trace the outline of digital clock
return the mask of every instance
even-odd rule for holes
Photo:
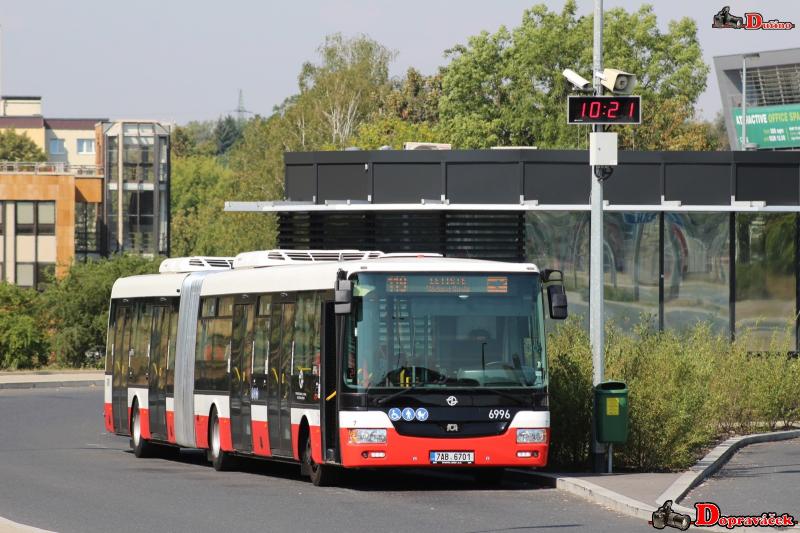
[[[641,120],[641,96],[568,96],[568,124],[639,124]]]

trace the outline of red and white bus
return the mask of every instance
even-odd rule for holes
[[[234,456],[259,457],[298,462],[315,484],[329,483],[339,468],[472,466],[479,475],[496,476],[505,467],[541,467],[547,463],[549,426],[543,286],[555,277],[533,265],[440,257],[434,254],[384,254],[379,252],[274,250],[244,253],[234,258],[181,258],[164,260],[158,274],[120,278],[113,286],[109,316],[105,386],[105,428],[110,432],[130,436],[136,456],[144,456],[163,445],[205,449],[216,470],[229,467]],[[566,299],[560,281],[547,286],[550,317],[566,317]]]

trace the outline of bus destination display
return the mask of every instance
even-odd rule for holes
[[[386,277],[386,292],[391,293],[508,293],[508,276],[441,275],[396,275]]]

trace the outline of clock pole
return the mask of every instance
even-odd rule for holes
[[[593,373],[593,385],[596,386],[604,380],[604,300],[603,287],[604,283],[603,258],[603,182],[595,171],[596,166],[590,166],[591,190],[590,251],[590,338],[592,349]],[[594,94],[602,97],[603,91],[602,81],[599,76],[603,71],[603,0],[594,0],[593,77]],[[592,428],[592,468],[594,472],[605,472],[604,458],[605,446],[597,441],[596,426],[593,419]],[[594,133],[603,131],[603,126],[596,124],[592,126]]]

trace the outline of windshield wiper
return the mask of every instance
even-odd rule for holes
[[[412,391],[419,390],[423,388],[417,385],[412,385],[412,386],[405,388],[380,399],[376,402],[379,406],[393,399]]]

